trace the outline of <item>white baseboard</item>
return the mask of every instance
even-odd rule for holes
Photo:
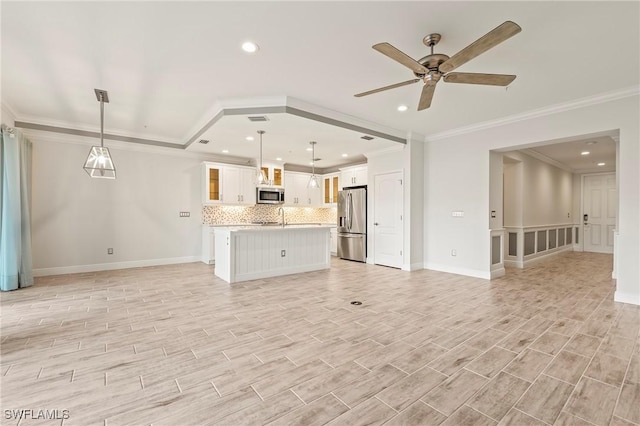
[[[187,257],[142,260],[96,264],[43,268],[38,268],[33,270],[33,275],[37,277],[42,276],[58,275],[113,270],[142,267],[165,265],[184,263],[198,262],[202,260],[201,256],[191,256]]]
[[[506,267],[510,267],[522,269],[524,267],[524,263],[522,261],[518,260],[511,260],[505,259],[503,262],[505,266]]]
[[[624,303],[636,305],[640,305],[640,293],[624,293],[617,290],[616,290],[614,294],[614,301]]]
[[[232,278],[231,283],[241,282],[273,277],[321,270],[330,269],[330,262],[325,263],[321,263],[298,266],[291,266],[270,270],[264,270],[241,274],[235,274]]]
[[[424,269],[424,267],[423,263],[418,262],[418,263],[407,264],[403,265],[401,269],[404,271],[414,271]]]
[[[512,267],[522,269],[528,266],[532,265],[541,261],[546,260],[561,253],[569,251],[575,251],[573,246],[568,246],[558,249],[552,249],[555,250],[532,258],[527,259],[523,260],[525,261],[517,260],[504,259],[504,265],[508,267]]]
[[[505,268],[503,267],[501,268],[500,268],[493,270],[490,271],[490,279],[495,279],[504,276],[506,273]]]
[[[455,274],[485,279],[487,280],[491,279],[491,275],[490,271],[484,271],[466,268],[462,268],[449,265],[436,264],[429,262],[424,262],[424,269],[426,269]]]

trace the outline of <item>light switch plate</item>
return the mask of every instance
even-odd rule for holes
[[[452,211],[452,217],[464,217],[464,211]]]

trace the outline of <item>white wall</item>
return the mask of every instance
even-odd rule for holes
[[[521,152],[508,152],[509,157],[518,160],[522,171],[522,185],[516,197],[521,197],[521,226],[539,226],[572,223],[573,199],[574,195],[573,186],[573,173],[562,169]],[[505,204],[514,195],[510,188],[505,193]],[[510,169],[508,173],[512,174],[518,173],[518,167]]]
[[[523,226],[522,202],[523,192],[523,166],[521,161],[516,162],[506,162],[503,164],[504,176],[504,227],[519,227]]]
[[[490,165],[490,193],[489,208],[490,212],[489,219],[489,229],[498,230],[503,228],[503,154],[498,152],[491,152],[489,157]]]
[[[201,252],[201,159],[171,151],[170,155],[164,153],[113,148],[108,142],[117,171],[117,180],[91,179],[82,167],[94,139],[86,139],[86,144],[55,142],[54,138],[65,138],[57,134],[55,137],[29,138],[34,142],[33,157],[33,204],[32,227],[34,271],[38,275],[86,271],[198,260]],[[190,218],[179,218],[179,211],[191,211]],[[114,248],[114,255],[108,255],[106,248]]]
[[[584,102],[565,108],[555,108],[555,113],[547,115],[533,115],[529,118],[471,132],[428,141],[425,149],[425,266],[435,269],[455,271],[463,274],[488,277],[490,272],[488,233],[487,227],[489,210],[489,151],[493,149],[520,148],[530,147],[545,141],[564,141],[583,135],[595,135],[620,130],[618,174],[619,178],[619,234],[616,258],[618,262],[616,300],[640,305],[640,166],[639,95],[635,95],[591,104]],[[465,217],[461,219],[451,217],[451,210],[465,210]],[[459,255],[453,258],[449,251],[456,247]]]
[[[403,270],[410,270],[423,269],[424,257],[424,224],[423,220],[424,216],[424,144],[423,140],[417,140],[416,136],[410,134],[407,139],[408,140],[407,149],[404,150],[404,159],[405,169],[409,175],[405,177],[405,187],[404,246],[404,252],[409,254],[404,259]]]

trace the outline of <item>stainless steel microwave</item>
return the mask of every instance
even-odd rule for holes
[[[284,204],[284,188],[264,187],[257,187],[256,200],[257,204]]]

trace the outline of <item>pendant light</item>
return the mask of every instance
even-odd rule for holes
[[[263,168],[263,164],[262,160],[263,156],[262,141],[262,137],[265,132],[264,130],[258,130],[257,132],[260,136],[260,159],[258,167],[256,173],[256,184],[259,185],[266,185],[267,183],[267,178],[264,172]]]
[[[97,99],[100,103],[100,122],[101,126],[100,131],[100,146],[92,146],[88,156],[83,167],[90,177],[95,178],[116,179],[116,170],[114,165],[108,148],[104,147],[104,104],[109,102],[108,94],[106,90],[94,89]]]
[[[315,146],[317,142],[313,141],[309,142],[312,148],[312,175],[307,186],[312,189],[319,189],[320,187],[320,183],[318,178],[315,174]]]

